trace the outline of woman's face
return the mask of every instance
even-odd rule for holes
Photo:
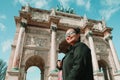
[[[78,41],[80,35],[75,33],[74,29],[68,29],[66,32],[66,37],[65,35],[66,40],[70,45],[74,45],[76,41]]]
[[[57,65],[60,69],[62,65],[62,63],[63,62],[59,61],[58,60]]]

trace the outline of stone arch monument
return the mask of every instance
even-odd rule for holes
[[[68,46],[65,41],[64,38],[65,31],[69,28],[75,27],[79,27],[81,30],[81,41],[88,45],[89,46],[91,50],[94,76],[94,80],[119,80],[120,78],[120,66],[116,51],[115,50],[114,45],[112,41],[112,38],[111,33],[112,29],[106,25],[104,21],[100,21],[89,19],[87,19],[87,16],[79,16],[75,14],[72,14],[63,12],[55,11],[54,9],[50,10],[44,10],[30,7],[29,5],[23,7],[22,8],[19,13],[20,15],[15,17],[16,27],[16,31],[13,44],[12,45],[11,55],[10,58],[6,76],[6,80],[26,80],[26,73],[27,69],[31,66],[37,66],[41,71],[41,80],[57,80],[57,72],[53,72],[56,68],[57,53],[61,52],[65,52],[65,51]]]

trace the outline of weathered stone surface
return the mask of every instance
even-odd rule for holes
[[[24,10],[21,12],[19,17],[15,18],[17,27],[14,40],[12,47],[11,55],[8,67],[8,71],[6,75],[6,80],[25,80],[26,72],[29,67],[33,66],[37,66],[41,71],[41,80],[57,80],[57,73],[50,73],[50,69],[51,65],[50,64],[50,60],[52,60],[50,56],[52,52],[51,51],[51,47],[55,46],[54,47],[57,49],[52,49],[54,53],[58,53],[60,49],[58,48],[61,47],[61,51],[63,51],[65,52],[68,46],[66,42],[65,41],[65,32],[68,28],[72,28],[79,27],[81,30],[81,42],[83,42],[89,46],[90,48],[90,42],[95,43],[92,45],[92,49],[95,49],[95,56],[98,56],[95,58],[96,57],[92,58],[97,62],[98,62],[99,70],[95,71],[94,72],[94,79],[97,80],[119,80],[120,78],[120,74],[115,72],[117,72],[115,61],[113,58],[113,54],[110,47],[109,43],[105,40],[104,39],[104,35],[105,37],[108,32],[111,32],[112,29],[107,27],[106,26],[105,22],[101,21],[91,20],[92,19],[87,19],[87,16],[82,17],[74,14],[70,14],[58,12],[54,12],[54,16],[53,14],[51,19],[50,17],[51,11],[38,9],[32,8],[29,7],[29,9],[27,12]],[[25,18],[27,21],[27,26],[25,27],[25,31],[22,36],[21,41],[21,45],[22,45],[18,56],[16,56],[20,59],[19,62],[19,72],[13,72],[11,71],[17,43],[18,37],[20,30],[20,26],[21,18]],[[88,37],[86,35],[86,31],[89,30],[93,33],[89,35],[89,36],[91,40],[89,41]],[[54,28],[51,28],[51,24],[55,22],[56,19],[57,21]],[[53,55],[55,56],[51,56],[57,61],[57,56]],[[51,42],[54,41],[54,45],[52,44],[51,46]],[[54,31],[54,33],[52,36],[52,31]],[[102,67],[104,69],[101,71]],[[54,40],[54,39],[57,40],[55,41]],[[95,66],[97,65],[92,65]],[[104,73],[105,75],[102,74]],[[107,77],[106,79],[104,78]]]

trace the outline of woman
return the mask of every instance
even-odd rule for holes
[[[62,77],[62,61],[61,60],[57,60],[57,69],[59,70],[58,75],[58,80],[63,80]]]
[[[67,43],[71,45],[68,50],[63,60],[63,80],[93,80],[93,70],[92,65],[91,52],[87,45],[83,44],[85,43],[80,42],[80,29],[78,28],[70,28],[72,29],[68,29],[66,32],[66,36],[65,36]]]

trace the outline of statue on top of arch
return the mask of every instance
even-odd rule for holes
[[[65,12],[66,13],[75,14],[75,13],[74,9],[69,7],[70,8],[64,8],[63,5],[57,5],[56,11]]]

